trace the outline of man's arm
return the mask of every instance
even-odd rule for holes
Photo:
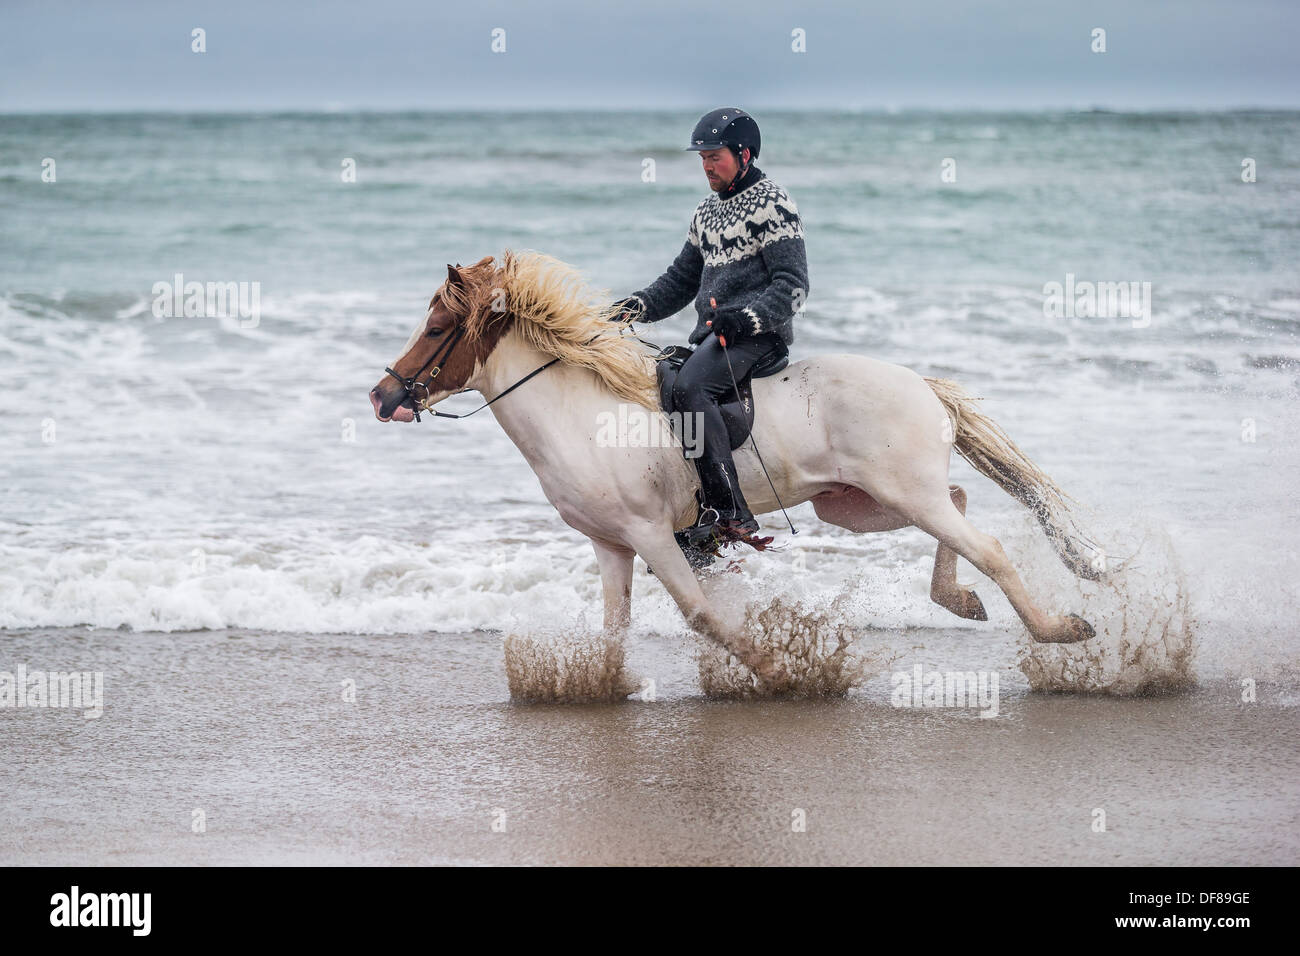
[[[770,278],[769,286],[747,306],[740,310],[746,336],[778,331],[778,327],[790,321],[803,305],[809,290],[805,244],[801,228],[796,236],[779,239],[762,247],[760,253]]]

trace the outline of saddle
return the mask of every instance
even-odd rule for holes
[[[782,343],[756,363],[744,377],[737,381],[739,396],[733,394],[729,400],[718,405],[728,432],[730,449],[734,450],[740,447],[749,436],[753,425],[755,411],[752,393],[752,379],[770,376],[782,371],[789,363],[789,349]],[[661,407],[677,429],[680,417],[672,414],[677,411],[672,396],[673,388],[677,375],[694,350],[686,346],[670,346],[662,351],[657,361],[656,370],[660,393]]]

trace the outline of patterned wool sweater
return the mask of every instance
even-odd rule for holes
[[[697,205],[684,246],[666,272],[650,286],[633,294],[644,306],[640,321],[655,322],[676,314],[694,298],[699,321],[687,341],[696,345],[711,332],[705,321],[711,316],[710,297],[716,299],[718,311],[737,309],[753,334],[777,333],[787,345],[793,342],[793,319],[807,297],[809,288],[803,230],[796,206],[785,191],[753,166],[734,195],[721,200],[715,192]]]

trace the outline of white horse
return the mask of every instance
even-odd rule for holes
[[[660,412],[652,356],[632,339],[620,335],[574,270],[547,256],[506,252],[499,268],[490,256],[467,268],[452,267],[397,361],[369,395],[379,421],[407,421],[451,394],[474,389],[493,401],[491,411],[537,475],[543,491],[566,523],[591,539],[601,573],[606,630],[621,637],[630,623],[633,556],[640,554],[679,606],[689,626],[721,644],[766,683],[780,679],[774,664],[744,640],[740,627],[711,608],[693,569],[673,536],[696,519],[697,473],[680,446],[607,447],[596,439],[602,423],[625,401],[644,416]],[[1047,614],[1036,606],[997,539],[978,530],[964,517],[966,494],[947,480],[952,449],[1032,510],[1067,566],[1081,578],[1100,576],[1064,530],[1069,517],[1061,492],[953,382],[923,378],[906,368],[857,355],[841,354],[798,360],[776,375],[752,381],[756,415],[753,432],[780,500],[787,506],[811,500],[820,519],[855,532],[881,532],[916,526],[938,540],[931,599],[961,618],[987,619],[979,597],[956,584],[956,555],[964,557],[1001,588],[1036,642],[1073,643],[1094,636],[1093,628],[1077,614]],[[746,499],[757,515],[780,507],[748,443],[735,451],[736,470]]]

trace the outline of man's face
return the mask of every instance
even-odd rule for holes
[[[732,150],[725,148],[700,152],[703,168],[711,188],[715,192],[725,188],[735,176],[741,165]],[[742,151],[742,156],[746,162],[749,158],[750,152],[747,148]]]

